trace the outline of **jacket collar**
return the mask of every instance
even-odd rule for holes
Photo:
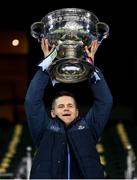
[[[67,128],[67,129],[72,127],[74,124],[80,120],[80,117],[78,117],[72,121],[69,125],[65,126],[67,125],[57,116],[56,115],[55,121],[56,121],[61,125],[65,127],[63,128]]]

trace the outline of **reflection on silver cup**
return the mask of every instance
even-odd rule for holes
[[[74,83],[78,82],[83,81],[89,77],[94,71],[93,65],[86,61],[84,47],[90,45],[93,40],[97,39],[101,43],[103,39],[108,37],[109,31],[109,27],[105,22],[100,22],[96,15],[88,11],[83,9],[73,8],[66,8],[62,9],[56,10],[49,13],[42,18],[41,21],[33,23],[31,26],[31,35],[39,41],[43,38],[47,38],[50,46],[55,45],[57,50],[57,56],[51,65],[49,71],[52,77],[62,82],[69,83]]]

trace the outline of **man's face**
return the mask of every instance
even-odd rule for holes
[[[69,96],[64,96],[57,98],[55,101],[54,107],[51,112],[51,115],[54,119],[57,116],[67,125],[71,123],[78,115],[78,110],[76,106],[75,102],[73,98]]]

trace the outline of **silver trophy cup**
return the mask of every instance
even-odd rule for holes
[[[100,22],[96,15],[88,11],[83,9],[73,8],[65,8],[63,9],[56,10],[49,13],[41,19],[41,21],[33,23],[31,26],[31,35],[39,41],[43,38],[48,39],[49,43],[49,47],[55,45],[57,52],[57,57],[55,58],[50,66],[49,72],[52,78],[64,83],[75,83],[80,82],[85,80],[94,73],[94,65],[86,61],[86,55],[84,50],[84,46],[90,45],[93,40],[98,40],[99,43],[101,43],[103,39],[107,38],[109,33],[109,27],[105,22]]]

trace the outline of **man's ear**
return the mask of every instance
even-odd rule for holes
[[[80,116],[79,115],[79,109],[77,109],[77,112],[76,117]]]
[[[56,115],[54,111],[55,110],[51,110],[51,117],[54,118],[56,117]]]

